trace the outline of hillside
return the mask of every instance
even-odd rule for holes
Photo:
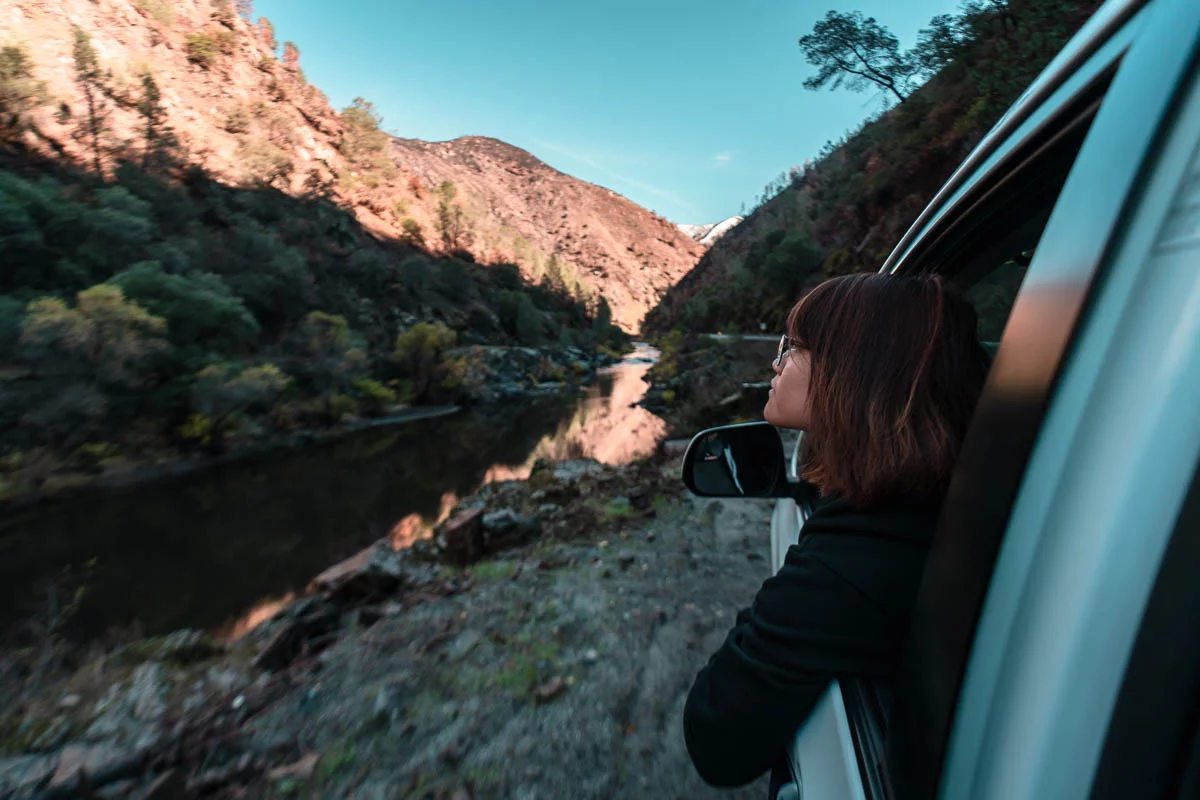
[[[1098,6],[1097,0],[987,0],[965,4],[957,14],[935,16],[909,57],[914,69],[930,77],[901,103],[865,123],[844,141],[829,144],[815,160],[786,173],[743,222],[716,242],[646,318],[648,332],[758,330],[760,322],[775,330],[781,325],[789,307],[806,290],[830,275],[875,270],[947,177],[1000,116]]]
[[[653,297],[656,253],[686,253],[694,244],[670,225],[609,192],[555,172],[523,151],[483,138],[431,146],[391,140],[365,100],[336,114],[303,76],[294,44],[284,43],[281,58],[266,20],[250,25],[228,1],[22,0],[0,7],[0,316],[0,504],[99,481],[123,484],[208,460],[310,441],[331,432],[415,413],[407,406],[485,403],[583,382],[629,344],[604,293],[609,280],[630,328]]]
[[[495,139],[473,136],[447,142],[429,143],[417,140],[393,138],[390,154],[402,173],[416,177],[425,185],[439,186],[448,180],[454,184],[468,211],[470,246],[477,257],[514,261],[523,265],[530,276],[540,276],[551,253],[572,276],[604,296],[612,309],[614,322],[629,332],[637,330],[646,311],[655,305],[659,297],[695,264],[703,250],[663,217],[655,215],[611,190],[573,178],[552,168],[525,151]]]
[[[350,208],[360,223],[378,237],[414,242],[434,252],[470,251],[478,262],[506,261],[517,264],[528,280],[548,276],[588,302],[606,296],[615,322],[632,333],[660,293],[692,267],[703,250],[670,223],[609,190],[564,175],[517,148],[479,136],[434,144],[387,137],[371,104],[361,100],[339,114],[319,89],[306,82],[297,45],[276,42],[269,20],[248,20],[227,0],[11,0],[0,7],[0,45],[19,45],[27,56],[43,102],[30,111],[23,144],[35,151],[106,170],[145,147],[145,120],[138,110],[145,75],[152,75],[161,97],[158,129],[173,133],[173,154],[225,183],[269,185],[294,195],[320,193]],[[104,83],[98,101],[104,113],[99,137],[82,134],[80,114],[88,107],[73,64],[74,25],[88,33]]]

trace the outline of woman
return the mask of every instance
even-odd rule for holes
[[[742,786],[781,762],[785,749],[831,680],[838,678],[891,678],[901,655],[928,545],[957,455],[986,374],[988,357],[976,339],[976,312],[940,277],[867,274],[835,278],[816,287],[790,313],[763,417],[776,426],[805,430],[808,452],[801,477],[818,487],[821,499],[778,573],[762,585],[751,607],[740,612],[724,643],[695,678],[684,712],[685,739],[692,761],[705,781],[718,786]]]

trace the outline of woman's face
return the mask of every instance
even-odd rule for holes
[[[805,430],[809,427],[810,405],[809,391],[811,360],[809,350],[791,349],[783,354],[782,364],[771,363],[776,376],[771,382],[771,390],[763,412],[765,420],[778,427]]]

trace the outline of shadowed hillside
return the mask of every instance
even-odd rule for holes
[[[829,143],[816,159],[790,171],[771,184],[747,219],[720,239],[647,317],[646,330],[660,334],[674,328],[699,331],[779,329],[788,308],[803,292],[826,277],[849,272],[875,270],[952,171],[1100,3],[1095,0],[969,0],[954,14],[935,17],[909,53],[886,52],[880,62],[901,82],[929,76],[923,86],[904,93],[904,100],[866,123],[841,142]],[[830,13],[805,40],[821,44],[822,24],[839,23],[861,33],[852,14]],[[836,72],[827,80],[809,80],[811,88],[838,81]]]

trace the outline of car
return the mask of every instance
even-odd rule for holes
[[[974,800],[1200,797],[1200,530],[1200,50],[1200,3],[1195,0],[1110,0],[1101,7],[955,171],[880,267],[889,273],[941,272],[974,302],[993,361],[934,534],[901,668],[894,682],[835,681],[795,738],[787,754],[791,776],[776,800],[967,798]],[[787,458],[774,428],[764,422],[701,431],[685,457],[684,483],[704,497],[778,497],[771,525],[772,562],[777,570],[817,497],[796,475],[803,439]],[[740,472],[759,476],[733,487],[716,479],[722,450]]]

